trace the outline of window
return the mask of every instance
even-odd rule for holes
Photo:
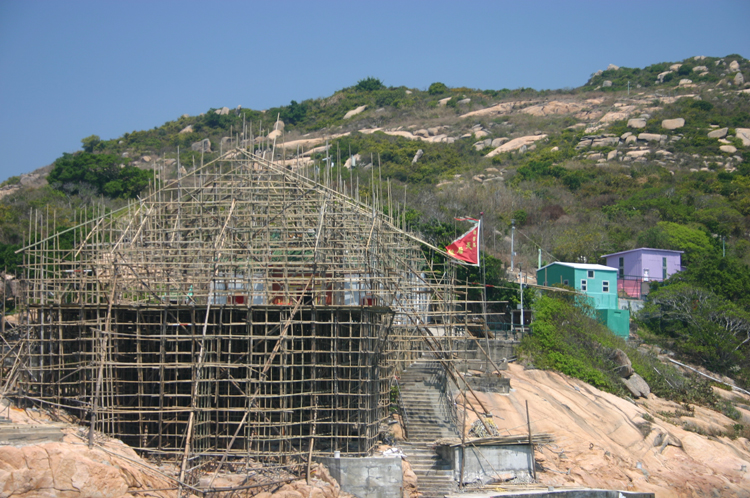
[[[594,278],[595,274],[593,270],[588,270],[588,278]]]
[[[624,259],[623,257],[619,257],[619,276],[620,278],[624,278]]]
[[[569,282],[568,280],[564,280],[563,283],[564,284],[562,285],[569,286]]]
[[[662,259],[662,279],[665,280],[667,279],[667,259],[668,258],[664,257]]]
[[[603,281],[602,284],[602,292],[604,293],[608,293],[609,291],[609,282],[607,281]]]
[[[586,290],[587,292],[587,281],[586,279],[582,279],[581,281],[580,290],[585,292]]]

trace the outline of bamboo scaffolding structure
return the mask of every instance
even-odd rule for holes
[[[452,263],[441,265],[425,259],[423,247],[444,255],[442,250],[403,230],[401,216],[395,217],[390,185],[372,186],[368,202],[361,198],[358,186],[327,170],[292,169],[280,147],[284,167],[264,157],[267,152],[276,154],[275,145],[255,143],[250,123],[250,146],[231,149],[170,181],[168,171],[159,171],[160,186],[119,211],[105,213],[103,207],[76,218],[73,227],[58,231],[54,213],[34,213],[29,217],[30,238],[24,249],[24,341],[11,375],[27,398],[65,408],[90,423],[93,429],[121,439],[141,452],[180,462],[180,483],[190,483],[192,473],[208,460],[240,459],[287,467],[316,455],[369,455],[390,412],[390,378],[424,351],[437,352],[452,377],[461,378],[450,357],[455,339],[466,340],[472,315],[467,299],[470,287],[456,284]],[[72,238],[73,248],[61,243]]]

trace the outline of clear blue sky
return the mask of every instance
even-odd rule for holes
[[[79,151],[81,138],[94,134],[109,140],[130,131],[154,128],[185,113],[193,115],[221,106],[261,109],[328,95],[367,76],[379,77],[386,85],[425,88],[434,82],[485,89],[529,87],[550,89],[583,85],[591,73],[612,63],[633,68],[700,55],[719,56],[735,53],[750,57],[750,0],[610,1],[367,1],[152,1],[0,0],[0,180],[45,166],[65,152]]]

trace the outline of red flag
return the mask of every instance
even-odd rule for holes
[[[479,234],[480,222],[477,221],[474,227],[446,247],[447,252],[453,257],[474,266],[479,266]]]

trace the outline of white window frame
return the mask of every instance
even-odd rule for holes
[[[595,271],[593,270],[588,270],[588,278],[591,279],[595,278]]]
[[[609,291],[609,281],[602,281],[602,292],[604,293],[608,293]]]
[[[587,279],[581,279],[580,284],[580,290],[584,292],[587,292]]]

